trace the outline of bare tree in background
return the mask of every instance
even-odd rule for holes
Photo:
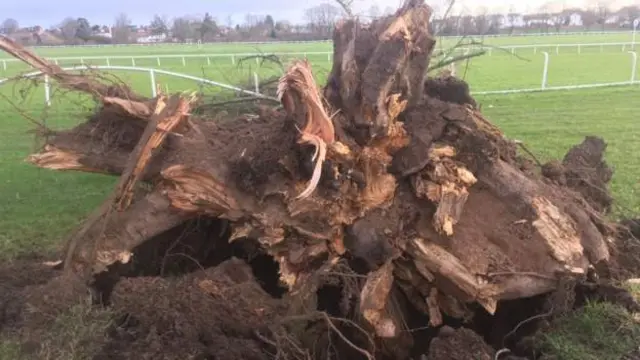
[[[568,23],[568,18],[564,12],[563,10],[563,12],[552,14],[552,15],[551,19],[554,27],[557,33],[559,33],[562,27]]]
[[[348,17],[353,17],[353,12],[352,8],[354,0],[335,0],[342,8]]]
[[[368,11],[368,16],[373,20],[378,18],[381,16],[381,12],[379,7],[375,4],[371,6]]]
[[[543,29],[545,33],[548,33],[549,31],[550,24],[553,22],[552,19],[553,18],[551,10],[552,10],[553,4],[552,2],[548,2],[544,4],[539,8],[539,14],[540,30],[542,33]]]
[[[583,26],[588,30],[594,25],[598,22],[598,18],[595,12],[589,9],[585,10],[581,11],[580,15]]]
[[[522,15],[516,12],[515,13],[515,8],[511,7],[507,15],[507,17],[509,25],[509,33],[512,34],[514,33],[517,21],[521,16]]]
[[[383,16],[386,16],[394,14],[396,10],[392,7],[391,6],[387,6],[384,11],[383,14]]]
[[[595,7],[595,11],[597,19],[597,23],[601,25],[601,29],[604,31],[606,24],[608,18],[610,14],[609,6],[608,2],[604,1],[598,1]]]
[[[67,43],[73,43],[75,39],[78,27],[77,19],[69,17],[63,20],[59,27],[63,38]]]
[[[4,20],[0,29],[0,32],[9,35],[14,33],[18,31],[19,29],[19,25],[18,21],[12,18],[8,18]]]
[[[116,17],[115,22],[113,29],[112,39],[116,43],[129,43],[131,40],[131,21],[125,13],[122,13]]]
[[[305,18],[309,25],[311,31],[324,37],[328,37],[336,22],[340,16],[341,12],[340,8],[337,7],[328,3],[324,3],[305,10]]]
[[[195,27],[194,22],[190,19],[186,17],[178,17],[173,20],[172,32],[174,37],[181,42],[185,42],[195,37]]]
[[[626,6],[620,9],[620,11],[618,12],[621,16],[621,22],[625,22],[627,24],[631,26],[633,26],[633,21],[638,18],[640,17],[640,7],[637,5],[629,5],[631,6]]]
[[[495,34],[499,33],[502,26],[503,26],[504,20],[504,15],[497,13],[493,13],[495,14],[489,14],[488,19],[489,17],[489,26],[488,33]]]
[[[477,14],[474,19],[475,26],[477,34],[482,35],[486,34],[489,28],[488,8],[484,6],[483,6],[478,9]]]
[[[151,30],[152,34],[157,35],[168,35],[169,31],[169,22],[166,16],[155,15],[150,25]]]

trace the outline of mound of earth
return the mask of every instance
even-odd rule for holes
[[[161,94],[149,99],[124,86],[107,84],[92,76],[70,74],[5,38],[0,38],[0,48],[42,71],[64,88],[90,93],[99,104],[94,115],[71,130],[47,131],[46,144],[28,159],[34,165],[52,170],[93,172],[120,177],[112,194],[70,237],[63,255],[64,273],[44,285],[22,290],[22,299],[31,307],[46,303],[57,313],[67,304],[90,294],[93,302],[118,314],[100,354],[104,358],[323,358],[406,359],[419,356],[468,356],[470,349],[488,357],[509,336],[519,337],[536,330],[536,322],[520,328],[518,324],[544,310],[553,315],[571,310],[589,294],[607,300],[596,281],[612,277],[615,227],[606,219],[612,200],[606,187],[613,173],[604,160],[605,141],[592,135],[571,149],[561,162],[549,162],[538,172],[519,152],[520,146],[483,116],[464,81],[447,76],[426,77],[436,41],[429,32],[430,8],[421,0],[407,0],[397,12],[366,25],[352,18],[335,26],[333,66],[326,86],[318,87],[309,61],[293,60],[277,83],[277,107],[261,106],[242,116],[212,115],[216,107],[203,109],[196,94]],[[42,316],[23,316],[22,322],[36,324]],[[456,330],[437,334],[445,324]]]
[[[274,299],[259,286],[253,277],[252,270],[244,261],[233,258],[216,267],[177,278],[141,277],[122,279],[114,289],[111,301],[118,320],[109,331],[110,341],[104,346],[98,359],[251,359],[271,359],[270,355],[264,348],[264,343],[258,339],[259,329],[266,329],[287,310],[279,300]]]

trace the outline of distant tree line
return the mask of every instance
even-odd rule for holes
[[[91,24],[87,18],[66,18],[58,25],[46,30],[39,27],[22,29],[16,19],[8,18],[0,24],[0,33],[16,37],[20,41],[39,44],[43,42],[73,44],[106,43],[157,42],[199,42],[293,40],[309,40],[330,39],[333,27],[340,18],[351,15],[351,0],[337,0],[308,8],[304,14],[304,23],[294,24],[288,21],[276,20],[270,15],[247,14],[242,24],[234,24],[230,17],[223,21],[208,13],[201,17],[180,16],[169,20],[166,16],[155,15],[148,25],[133,25],[129,17],[123,13],[117,16],[112,25]],[[615,12],[611,11],[605,1],[593,0],[592,6],[583,9],[573,8],[551,11],[558,8],[556,2],[548,2],[534,13],[522,14],[512,10],[504,14],[492,13],[485,8],[480,8],[471,15],[447,13],[441,18],[434,15],[431,23],[432,31],[440,35],[477,35],[506,33],[535,32],[548,33],[565,31],[600,30],[630,28],[634,20],[640,17],[640,7],[636,5],[627,6]],[[393,12],[391,6],[382,11],[377,6],[373,6],[364,14],[355,14],[365,22]]]

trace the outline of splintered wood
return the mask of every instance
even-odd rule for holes
[[[579,178],[557,183],[525,171],[524,161],[517,156],[517,146],[479,112],[461,81],[424,81],[434,41],[428,32],[431,9],[419,0],[409,0],[393,14],[365,26],[353,18],[340,23],[334,31],[334,63],[325,88],[318,90],[309,61],[292,61],[277,86],[283,109],[263,109],[250,121],[240,119],[210,119],[189,114],[194,97],[160,95],[153,99],[115,91],[88,78],[69,74],[13,43],[0,39],[0,48],[54,76],[62,86],[99,94],[102,109],[86,123],[50,136],[44,149],[28,159],[37,166],[51,169],[102,172],[122,176],[113,194],[69,240],[65,267],[92,278],[115,262],[128,261],[133,248],[187,220],[205,216],[229,219],[231,236],[209,241],[238,241],[250,237],[279,264],[279,277],[301,309],[315,308],[316,291],[326,277],[338,277],[343,288],[349,283],[358,301],[343,300],[344,315],[359,312],[361,325],[387,345],[382,351],[393,352],[408,348],[405,316],[414,310],[427,315],[431,326],[443,324],[443,314],[466,320],[474,315],[469,304],[476,303],[493,314],[501,300],[529,297],[555,290],[560,279],[582,276],[591,264],[605,270],[609,258],[606,229],[588,191],[576,191],[568,185],[580,186]],[[589,176],[589,163],[601,170],[603,183],[611,178],[602,159],[604,147],[599,142],[574,176]],[[359,275],[336,275],[338,263]],[[410,310],[397,305],[398,294],[407,298]]]
[[[433,224],[436,230],[449,236],[454,235],[453,227],[461,218],[463,209],[469,195],[468,188],[477,182],[473,174],[462,165],[451,159],[457,154],[452,146],[434,146],[428,153],[429,162],[423,171],[414,176],[412,183],[417,196],[430,200],[438,205],[433,220]]]

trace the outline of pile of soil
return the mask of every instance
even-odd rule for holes
[[[109,331],[110,339],[104,346],[98,359],[247,359],[255,360],[271,359],[263,344],[256,335],[259,329],[267,329],[284,310],[283,303],[267,294],[255,281],[250,267],[242,260],[232,258],[218,266],[177,278],[140,277],[123,279],[116,286],[112,294],[112,309],[117,315],[117,320]]]
[[[518,146],[482,115],[465,82],[451,77],[425,78],[434,40],[428,32],[431,10],[420,0],[409,0],[394,14],[366,26],[352,19],[338,25],[334,35],[334,66],[321,95],[308,62],[294,61],[277,84],[283,108],[255,107],[250,114],[218,118],[185,94],[163,95],[149,99],[62,71],[34,54],[0,38],[1,47],[58,80],[65,87],[92,93],[102,105],[94,116],[71,130],[52,132],[45,147],[29,160],[40,167],[121,175],[113,194],[71,237],[64,252],[64,273],[41,266],[27,269],[34,277],[10,277],[15,268],[0,269],[1,288],[7,295],[0,295],[0,330],[23,344],[48,344],[46,326],[60,324],[76,306],[85,306],[79,320],[85,325],[109,316],[105,326],[88,329],[77,344],[95,359],[432,359],[491,359],[506,346],[518,356],[531,353],[522,340],[543,328],[547,317],[561,316],[589,300],[622,302],[631,312],[640,309],[628,293],[597,280],[610,278],[613,228],[606,219],[612,200],[606,188],[613,174],[603,159],[606,142],[591,136],[571,149],[562,161],[543,165],[540,176],[519,154]]]

